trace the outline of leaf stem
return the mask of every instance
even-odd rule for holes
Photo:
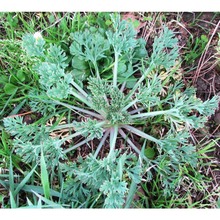
[[[86,99],[88,97],[88,95],[78,84],[73,81],[71,84],[84,96],[85,96]]]
[[[134,114],[138,112],[139,114],[142,110],[146,109],[142,107],[137,109],[136,109],[129,112],[127,112],[131,115]]]
[[[135,92],[141,83],[149,73],[153,70],[154,66],[153,63],[150,63],[149,67],[147,69],[138,81],[133,88],[129,93],[126,98],[126,101],[128,101]]]
[[[126,81],[122,83],[124,84],[121,85],[120,91],[123,92],[125,88],[127,82]]]
[[[95,117],[101,119],[103,119],[103,116],[99,114],[93,112],[79,107],[73,106],[75,105],[71,105],[64,103],[60,102],[60,101],[55,100],[53,101],[60,105],[62,105],[72,110],[78,110],[76,111],[74,111],[78,114],[80,113],[76,112],[79,111],[84,113]]]
[[[88,142],[93,139],[91,138],[87,138],[89,139],[86,139],[71,147],[63,151],[65,153],[67,153],[75,149]]]
[[[83,134],[84,133],[86,132],[77,132],[73,134],[66,137],[61,140],[62,144],[63,143],[66,141],[78,136]]]
[[[108,131],[107,129],[103,137],[102,138],[102,139],[99,144],[95,152],[94,157],[96,158],[98,156],[99,152],[101,149],[108,136],[110,133],[110,128]]]
[[[92,103],[91,103],[85,98],[77,93],[78,92],[71,91],[71,94],[75,97],[77,98],[88,106],[91,107],[92,107]]]
[[[86,132],[88,131],[80,131],[82,132],[77,132],[62,139],[61,141],[64,142],[67,140],[69,140],[77,136],[82,135]],[[107,122],[105,121],[101,121],[99,122],[94,126],[100,127],[102,126]],[[74,127],[73,125],[72,127]]]
[[[96,62],[93,62],[93,63],[95,70],[97,78],[100,79],[100,75],[98,67]]]
[[[156,143],[160,144],[161,142],[161,141],[145,133],[140,130],[135,128],[132,126],[127,125],[123,125],[122,128],[126,128],[124,129],[128,130],[133,133],[139,136],[147,139]]]
[[[49,128],[49,132],[51,132],[57,130],[69,128],[73,128],[73,126],[74,128],[73,123],[69,123],[71,124],[67,124],[59,125],[54,128],[50,130],[50,126]],[[53,127],[53,126],[52,125],[52,127]]]
[[[129,104],[125,106],[122,110],[123,111],[127,110],[128,108],[135,104],[135,103],[139,100],[135,98],[133,101],[129,102]]]
[[[123,131],[122,129],[119,129],[119,132],[121,135],[125,140],[133,149],[134,151],[140,155],[140,157],[142,157],[146,162],[150,162],[149,161],[143,154],[134,144],[127,136]]]
[[[113,152],[114,151],[117,137],[118,129],[118,125],[115,125],[110,131],[110,147],[109,158]]]
[[[119,53],[115,51],[115,60],[114,64],[113,77],[113,86],[116,87],[117,85],[117,81],[118,67],[118,63]]]
[[[157,111],[144,113],[136,114],[131,116],[132,119],[138,118],[142,118],[153,117],[158,115],[167,114],[171,114],[175,112],[175,109],[169,109],[171,110]]]

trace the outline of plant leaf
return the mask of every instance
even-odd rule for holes
[[[49,179],[48,175],[47,168],[45,161],[44,154],[43,155],[43,151],[41,148],[41,160],[40,164],[41,168],[41,180],[43,187],[45,197],[48,199],[50,198],[50,186]]]
[[[16,188],[14,192],[15,197],[25,185],[31,177],[35,170],[37,166],[37,163],[34,167],[25,177],[19,184]]]
[[[15,93],[16,93],[16,92],[18,89],[18,87],[13,84],[9,83],[6,83],[4,87],[4,90],[7,95],[11,95]]]

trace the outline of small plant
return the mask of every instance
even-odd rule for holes
[[[205,35],[201,35],[201,36],[196,38],[193,44],[193,46],[190,40],[187,43],[187,48],[189,48],[189,50],[186,54],[185,56],[185,60],[187,65],[193,64],[196,60],[196,59],[200,57],[205,49],[206,45],[208,42],[208,37]]]
[[[74,168],[75,182],[79,182],[94,190],[98,190],[105,196],[104,207],[122,207],[128,194],[127,182],[131,182],[134,176],[125,173],[131,172],[129,167],[136,167],[136,162],[143,164],[141,172],[136,173],[136,184],[141,181],[142,176],[148,180],[152,179],[152,169],[157,172],[161,179],[165,194],[172,194],[177,186],[181,167],[186,165],[196,167],[197,163],[197,157],[196,148],[188,142],[190,128],[202,128],[208,117],[218,108],[218,97],[214,96],[211,100],[204,102],[196,98],[196,92],[194,88],[184,89],[182,82],[175,82],[175,73],[178,60],[178,42],[173,32],[166,27],[154,41],[152,54],[148,57],[143,39],[136,39],[136,33],[131,23],[121,20],[119,15],[111,14],[111,25],[108,31],[98,28],[92,28],[77,32],[71,34],[72,42],[69,49],[70,55],[66,54],[60,47],[54,44],[47,46],[41,34],[26,34],[23,38],[23,47],[27,53],[36,63],[33,68],[37,72],[42,91],[38,92],[33,90],[29,95],[32,110],[46,114],[50,111],[56,111],[57,107],[61,105],[70,109],[75,113],[74,118],[78,114],[82,120],[74,119],[71,123],[60,125],[56,123],[52,126],[32,124],[26,125],[20,117],[10,118],[5,118],[4,123],[6,130],[15,137],[14,144],[16,153],[22,157],[25,162],[39,163],[43,153],[48,170],[55,170],[67,157],[68,153],[95,139],[100,140],[94,152],[82,162],[79,168]],[[124,161],[131,156],[127,153],[119,157],[115,150],[119,147],[118,139],[123,140],[136,154],[140,160],[132,159],[132,163]],[[72,134],[60,139],[50,137],[51,132],[67,128],[71,130]],[[81,136],[85,138],[67,149],[64,145],[65,141],[75,139]],[[77,76],[77,67],[81,72],[90,68],[91,74],[80,80]],[[102,148],[108,146],[108,140],[110,145],[106,158],[97,159]],[[132,135],[139,139],[137,144],[132,140]],[[161,72],[166,72],[167,79],[162,78]],[[151,133],[145,131],[152,131],[151,126],[157,129]],[[96,172],[96,167],[103,172],[103,173]],[[73,66],[68,65],[70,59]],[[154,153],[149,156],[149,150]],[[134,78],[134,74],[140,75]],[[121,172],[116,172],[117,168]]]
[[[71,166],[64,166],[62,171],[67,172],[68,181],[67,179],[66,184],[64,191],[65,196],[66,195],[65,201],[69,203],[72,202],[76,202],[81,205],[87,200],[97,195],[96,203],[98,203],[98,200],[102,200],[102,193],[106,197],[104,200],[104,207],[111,208],[122,208],[125,202],[125,198],[128,193],[132,191],[129,187],[128,182],[132,181],[136,184],[140,183],[141,179],[142,169],[140,162],[136,159],[135,155],[131,153],[127,154],[128,153],[121,154],[120,150],[115,150],[111,155],[111,157],[106,157],[102,159],[97,159],[95,155],[90,154],[85,160],[79,158],[77,163],[76,163]]]

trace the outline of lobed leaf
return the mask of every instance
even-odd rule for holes
[[[33,34],[25,34],[22,38],[22,47],[26,50],[27,54],[31,57],[43,57],[44,55],[44,46],[45,42],[43,38],[41,37],[39,37],[35,38]]]
[[[153,45],[153,52],[150,58],[150,62],[156,67],[161,67],[161,66],[167,69],[170,69],[175,63],[178,57],[178,44],[177,37],[176,39],[174,33],[165,26],[159,37],[155,37]]]

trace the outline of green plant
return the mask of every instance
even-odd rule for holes
[[[102,159],[97,159],[95,155],[90,154],[86,159],[78,158],[78,161],[71,166],[63,165],[63,171],[67,173],[67,179],[66,184],[64,189],[64,193],[66,196],[65,200],[69,203],[72,202],[77,203],[82,206],[85,201],[91,199],[95,194],[96,201],[92,201],[99,204],[99,200],[104,200],[104,207],[111,208],[120,208],[124,206],[126,196],[130,190],[128,183],[131,180],[136,184],[140,183],[142,171],[140,161],[138,161],[134,154],[130,153],[128,154],[126,153],[122,154],[118,149],[111,154],[111,157],[106,157]]]
[[[196,37],[195,41],[192,44],[192,39],[189,39],[188,43],[187,41],[187,48],[188,48],[186,53],[184,57],[184,59],[187,65],[193,64],[196,60],[196,59],[200,57],[205,49],[206,45],[208,42],[208,37],[205,35],[201,35],[200,37]]]
[[[75,176],[73,182],[78,182],[79,192],[98,191],[105,196],[104,207],[122,207],[125,202],[125,198],[128,193],[127,184],[131,183],[133,177],[125,174],[131,172],[129,167],[136,167],[136,162],[132,158],[132,163],[126,162],[130,154],[124,154],[119,157],[116,148],[120,147],[117,140],[122,139],[138,156],[144,165],[141,172],[148,181],[152,180],[154,170],[161,180],[161,184],[165,195],[171,195],[178,185],[179,175],[180,170],[185,166],[196,167],[198,157],[195,146],[188,143],[190,129],[203,127],[208,118],[217,109],[219,97],[215,96],[210,100],[203,102],[196,98],[196,92],[194,88],[184,89],[183,83],[175,82],[174,78],[178,55],[178,42],[172,31],[165,27],[158,37],[154,40],[152,53],[148,58],[143,39],[136,39],[136,33],[131,23],[121,20],[117,14],[112,14],[109,30],[105,31],[101,28],[91,28],[71,34],[72,42],[70,46],[70,55],[63,51],[61,47],[54,44],[47,45],[40,34],[26,34],[23,38],[23,47],[29,56],[35,64],[33,68],[39,76],[39,81],[41,88],[40,94],[33,90],[29,96],[31,100],[30,104],[33,110],[46,114],[52,108],[56,111],[57,106],[64,106],[73,111],[75,119],[77,114],[83,117],[82,121],[74,119],[71,123],[61,125],[55,124],[51,126],[24,123],[21,117],[4,118],[5,130],[15,137],[14,144],[16,153],[22,157],[24,161],[35,164],[42,160],[43,153],[46,165],[50,173],[62,164],[68,153],[95,139],[100,141],[93,155],[80,162],[80,168],[74,168]],[[51,132],[67,128],[75,132],[61,139],[50,137]],[[85,77],[82,84],[77,76],[77,65],[81,70],[90,69],[92,77]],[[107,141],[109,136],[109,150],[105,159],[97,159],[102,148],[108,146]],[[85,139],[67,148],[64,144],[67,140],[74,140],[83,135]],[[166,71],[168,78],[164,80],[161,76],[161,71]],[[155,153],[150,156],[145,150],[150,148]],[[132,136],[139,138],[138,145],[132,140]],[[138,170],[137,184],[141,181],[141,176]],[[96,166],[98,170],[102,168],[104,173],[95,172]],[[91,183],[91,179],[104,181]],[[86,185],[87,189],[79,188],[82,184]],[[139,78],[134,77],[134,73],[139,74]],[[152,131],[153,135],[144,131],[146,130]],[[72,67],[67,63],[72,60]],[[120,198],[115,195],[120,192]],[[150,128],[156,126],[156,130]],[[109,167],[115,167],[114,171]]]

